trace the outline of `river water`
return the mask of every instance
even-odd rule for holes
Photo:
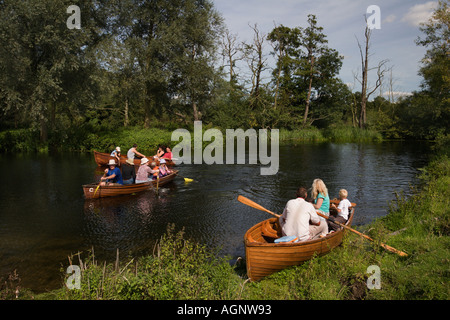
[[[395,198],[394,192],[410,192],[410,186],[417,182],[418,169],[428,162],[429,147],[426,143],[410,142],[385,142],[373,144],[337,144],[331,143],[290,145],[280,147],[280,166],[277,175],[260,176],[260,165],[179,165],[180,175],[195,180],[186,184],[181,176],[162,188],[157,196],[153,191],[107,199],[85,200],[81,186],[98,180],[102,173],[96,165],[92,154],[22,155],[0,155],[0,171],[3,182],[0,186],[0,280],[16,269],[21,279],[21,286],[40,292],[55,289],[62,285],[62,272],[68,265],[68,255],[93,249],[99,259],[114,260],[118,248],[121,258],[152,253],[155,243],[165,232],[168,224],[174,224],[177,231],[184,227],[186,237],[215,249],[219,248],[221,253],[234,259],[245,256],[243,237],[247,229],[271,215],[244,205],[236,200],[240,194],[274,212],[281,213],[286,202],[293,197],[296,189],[300,186],[310,187],[315,178],[322,178],[328,187],[331,198],[338,196],[339,189],[344,188],[349,191],[349,200],[358,203],[353,225],[365,224],[386,214],[389,202]]]

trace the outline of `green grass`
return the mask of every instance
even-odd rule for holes
[[[349,126],[341,126],[339,127],[331,128],[325,130],[324,134],[327,138],[329,140],[333,142],[365,142],[378,141],[382,141],[383,139],[382,135],[378,132],[374,130],[364,129],[357,128]]]
[[[294,130],[280,129],[280,133],[279,137],[281,142],[303,142],[301,141],[308,142],[323,142],[327,140],[323,135],[321,130],[314,127],[309,128]]]

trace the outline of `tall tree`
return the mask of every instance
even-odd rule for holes
[[[13,112],[27,118],[30,125],[39,129],[41,141],[45,142],[48,138],[48,131],[54,129],[56,113],[67,112],[72,118],[77,112],[79,107],[92,101],[95,95],[93,91],[95,87],[91,70],[95,69],[95,62],[90,55],[91,49],[101,38],[106,24],[105,16],[102,12],[103,1],[93,1],[80,5],[81,13],[81,29],[68,29],[67,22],[69,15],[66,11],[72,2],[64,0],[32,0],[16,1],[6,0],[0,2],[0,99],[2,111],[6,113]]]
[[[364,35],[365,39],[364,46],[363,48],[358,39],[357,40],[358,46],[360,51],[361,65],[361,77],[355,76],[355,78],[361,85],[361,98],[360,103],[359,126],[361,128],[366,128],[367,124],[367,102],[372,94],[381,86],[384,75],[388,71],[387,64],[388,60],[383,60],[378,63],[377,67],[369,67],[370,47],[370,41],[372,33],[372,29],[369,28],[366,23],[365,31]],[[373,70],[376,69],[377,73],[376,82],[374,86],[369,86],[369,80],[368,75],[369,71]]]
[[[303,119],[303,126],[306,126],[307,123],[313,85],[313,79],[320,75],[317,71],[317,61],[320,57],[328,49],[324,46],[328,42],[324,33],[323,35],[323,27],[317,26],[317,21],[316,16],[310,14],[308,17],[308,27],[304,29],[301,35],[301,42],[306,53],[301,57],[300,62],[302,66],[299,70],[301,75],[303,75],[308,81],[308,88]]]
[[[203,108],[204,110],[213,88],[216,71],[214,66],[220,37],[223,30],[223,20],[217,11],[215,10],[212,2],[208,0],[185,0],[179,14],[181,18],[179,29],[181,38],[180,57],[175,60],[174,67],[179,94],[182,95],[191,106],[194,121],[200,120]]]
[[[264,51],[264,43],[266,39],[266,35],[262,33],[257,24],[249,25],[253,32],[253,39],[251,43],[244,43],[244,56],[251,73],[250,105],[250,109],[254,109],[261,104],[260,94],[262,83],[262,77],[263,73],[267,68],[267,58]]]
[[[235,34],[231,34],[227,28],[224,33],[223,37],[221,41],[221,53],[224,61],[223,66],[224,68],[228,68],[229,83],[233,85],[237,83],[237,72],[236,70],[237,66],[237,62],[243,59],[243,51],[242,44],[238,42],[238,36]]]
[[[450,47],[449,43],[450,33],[449,29],[450,25],[450,10],[448,1],[444,1],[440,0],[437,8],[428,22],[422,24],[420,29],[426,36],[422,38],[420,37],[416,40],[416,44],[426,47],[427,51],[425,56],[422,60],[422,66],[419,73],[423,77],[422,88],[433,95],[440,100],[446,100],[447,103],[450,103],[449,97],[450,87]]]
[[[280,90],[282,85],[282,76],[290,74],[287,67],[290,63],[291,56],[295,55],[295,49],[299,47],[299,35],[300,31],[297,27],[292,29],[281,25],[275,27],[269,34],[267,38],[271,43],[274,50],[275,51],[271,53],[276,57],[276,66],[273,71],[273,75],[275,79],[275,86],[274,109],[277,109],[278,102],[280,94]]]
[[[321,110],[311,111],[314,90],[316,98],[330,93],[330,88],[337,87],[333,83],[342,65],[342,60],[337,51],[327,46],[327,40],[322,27],[318,26],[316,17],[308,14],[308,28],[297,28],[275,27],[268,37],[276,51],[277,64],[273,74],[275,84],[275,91],[277,107],[283,100],[282,104],[289,107],[291,115],[295,113],[301,113],[299,122],[301,126],[309,126],[315,121],[323,118],[326,113]],[[321,107],[321,103],[317,103],[315,107]]]
[[[169,66],[172,53],[172,46],[174,38],[178,33],[171,32],[175,29],[174,21],[178,14],[178,8],[182,2],[181,0],[170,1],[166,0],[143,1],[135,0],[127,0],[120,3],[121,13],[120,21],[123,21],[124,27],[122,33],[123,40],[129,48],[132,57],[131,62],[138,66],[139,77],[143,82],[143,99],[142,104],[144,112],[144,126],[148,127],[153,118],[162,114],[164,106],[168,106],[169,96],[169,80],[171,75]]]

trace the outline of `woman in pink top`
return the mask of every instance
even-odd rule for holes
[[[164,159],[166,159],[171,160],[172,158],[172,153],[170,147],[165,147],[165,151],[166,151],[162,157]]]

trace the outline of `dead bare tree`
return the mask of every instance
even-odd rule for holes
[[[253,105],[259,100],[260,90],[262,78],[262,74],[267,68],[267,60],[266,56],[264,52],[264,43],[267,35],[262,33],[258,28],[257,23],[253,26],[249,25],[254,32],[253,40],[251,44],[243,43],[244,53],[244,57],[250,69],[251,73],[251,80],[252,86],[250,91],[250,95],[252,99],[251,105]]]
[[[229,68],[229,78],[230,84],[237,80],[235,70],[237,62],[244,59],[243,54],[243,47],[241,43],[238,43],[237,36],[236,34],[231,34],[229,30],[226,30],[223,37],[221,42],[222,50],[223,61],[223,66]]]
[[[361,80],[356,76],[355,78],[361,85],[360,115],[359,116],[359,127],[363,129],[367,127],[367,113],[366,106],[370,96],[382,85],[382,81],[385,74],[387,70],[388,59],[383,60],[378,63],[377,67],[369,68],[369,56],[370,40],[372,31],[366,24],[365,31],[365,38],[364,49],[361,45],[358,39],[356,38],[360,53],[361,59]],[[368,72],[377,69],[377,77],[375,85],[373,87],[369,87],[368,78]]]

